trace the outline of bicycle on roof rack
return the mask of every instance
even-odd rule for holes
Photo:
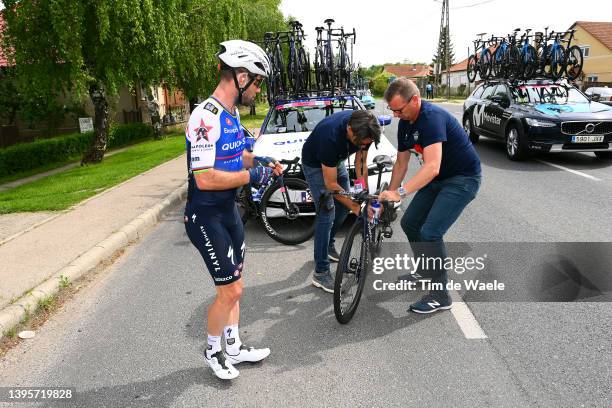
[[[489,77],[491,69],[491,53],[487,46],[487,41],[483,40],[483,36],[487,34],[485,33],[476,34],[479,38],[473,41],[475,50],[474,54],[470,55],[468,59],[467,72],[468,79],[470,82],[474,82],[478,73],[481,79],[485,80]]]
[[[523,34],[519,36],[521,29],[517,28],[510,34],[501,37],[493,36],[487,41],[482,40],[484,33],[478,34],[474,44],[476,52],[468,57],[468,78],[470,82],[474,82],[478,73],[482,80],[494,79],[529,80],[539,77],[549,78],[556,81],[565,76],[571,82],[580,76],[583,66],[583,55],[580,47],[571,44],[575,30],[563,32],[548,31],[549,27],[545,27],[543,32],[539,31],[530,36],[531,29],[526,29]],[[488,54],[487,43],[495,48],[491,59]],[[490,70],[486,63],[490,58]]]

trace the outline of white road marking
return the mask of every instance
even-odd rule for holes
[[[535,160],[537,161],[559,169],[564,170],[571,173],[596,181],[600,181],[602,180],[598,178],[585,173],[567,168],[566,167],[551,163],[543,160],[537,159]]]
[[[466,339],[485,339],[489,337],[484,332],[480,325],[468,307],[456,291],[450,291],[450,294],[453,301],[451,312],[463,333]]]

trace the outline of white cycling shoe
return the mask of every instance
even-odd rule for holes
[[[257,349],[252,347],[247,347],[241,344],[238,354],[234,355],[226,353],[227,360],[233,364],[238,364],[244,362],[257,362],[262,360],[267,357],[270,353],[270,349],[268,348]]]
[[[205,352],[205,359],[208,364],[211,368],[216,376],[221,379],[226,380],[236,379],[239,375],[239,371],[230,363],[222,351],[218,351],[212,355],[209,360]]]

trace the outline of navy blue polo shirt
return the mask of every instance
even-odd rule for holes
[[[419,115],[416,121],[412,124],[408,121],[400,120],[398,126],[398,151],[405,151],[412,148],[421,154],[423,148],[435,143],[442,142],[442,158],[439,175],[433,180],[441,180],[458,175],[468,176],[479,175],[481,171],[480,160],[467,134],[458,121],[449,112],[442,108],[426,101],[422,101]]]
[[[337,167],[339,163],[345,160],[352,154],[360,149],[350,142],[347,137],[347,127],[351,116],[354,110],[345,110],[333,114],[325,118],[318,123],[308,137],[302,148],[302,163],[310,167],[321,167],[321,163],[329,167]]]

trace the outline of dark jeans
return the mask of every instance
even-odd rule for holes
[[[475,198],[481,183],[481,175],[477,176],[456,176],[441,180],[431,182],[416,193],[401,219],[401,225],[410,243],[414,257],[435,258],[439,257],[443,260],[446,256],[446,249],[442,237],[458,218],[466,206]],[[421,275],[432,278],[431,283],[439,283],[443,284],[443,290],[431,291],[435,295],[448,296],[446,285],[448,280],[447,271],[443,266],[444,262],[432,262],[433,267],[426,271],[419,271]]]
[[[303,164],[303,171],[311,192],[318,213],[316,218],[314,242],[314,252],[315,268],[316,272],[328,272],[330,269],[330,263],[328,257],[329,248],[334,247],[336,232],[340,229],[348,214],[348,209],[336,200],[330,195],[327,200],[320,203],[321,194],[326,190],[321,167],[310,167]],[[349,191],[349,176],[344,164],[337,167],[337,180],[344,190]]]

